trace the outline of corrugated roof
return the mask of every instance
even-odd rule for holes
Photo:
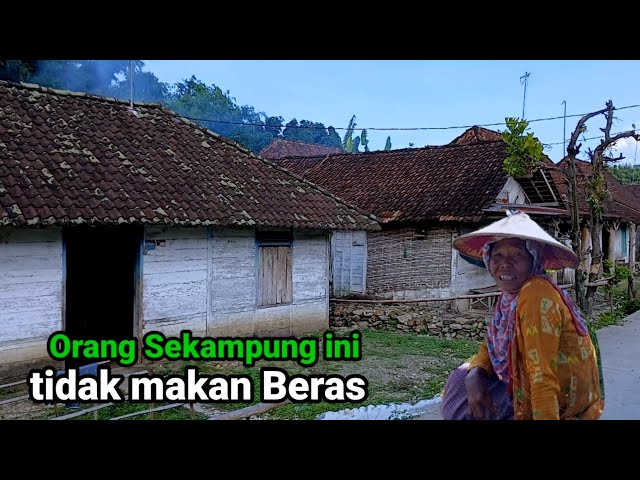
[[[379,225],[362,212],[347,205],[332,194],[269,162],[156,104],[137,104],[132,112],[127,102],[24,84],[16,84],[0,81],[0,225],[22,225],[86,223],[141,223],[175,225],[198,225],[284,227],[304,229],[377,229]]]

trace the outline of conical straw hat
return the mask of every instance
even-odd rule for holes
[[[565,268],[577,268],[579,261],[575,253],[570,249],[553,238],[526,214],[521,212],[517,212],[478,230],[458,237],[452,245],[463,255],[482,262],[483,258],[483,245],[507,238],[517,238],[527,240],[534,240],[543,246],[543,269],[548,270],[557,270]]]

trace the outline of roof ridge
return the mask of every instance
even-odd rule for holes
[[[276,136],[273,141],[283,141],[291,143],[295,143],[305,145],[321,146],[329,148],[340,148],[338,147],[333,147],[321,144],[304,142],[299,140],[293,140],[287,139],[281,136]]]
[[[375,215],[347,202],[329,191],[295,173],[268,160],[254,153],[245,147],[230,139],[197,124],[175,112],[163,106],[160,106],[161,109],[177,117],[187,123],[193,125],[207,134],[211,135],[227,144],[235,147],[252,157],[304,183],[309,185],[317,190],[321,193],[327,196],[362,215],[367,218],[376,222],[382,223]]]
[[[321,154],[308,156],[290,155],[280,158],[277,160],[298,158],[315,159],[323,158],[327,156],[333,157],[336,156],[345,156],[349,155],[360,156],[371,155],[383,153],[413,152],[423,150],[435,150],[453,148],[473,148],[479,145],[496,144],[501,144],[505,142],[502,140],[483,140],[472,143],[464,144],[427,145],[422,147],[408,147],[399,149],[385,150],[375,150],[367,152],[344,152]]]
[[[94,100],[105,101],[111,103],[122,104],[128,106],[132,105],[130,100],[124,100],[114,97],[110,97],[87,93],[82,91],[76,91],[64,89],[60,89],[49,87],[34,83],[5,81],[7,80],[0,80],[0,86],[4,85],[11,88],[21,88],[27,90],[32,90],[39,91],[50,94],[62,95],[72,97],[83,97],[90,100]],[[156,107],[163,107],[162,103],[154,102],[133,101],[133,106]]]

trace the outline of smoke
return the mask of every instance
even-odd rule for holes
[[[126,101],[130,100],[132,95],[134,101],[165,103],[169,86],[159,81],[153,73],[143,71],[144,62],[137,60],[46,60],[37,62],[35,72],[29,81],[45,86],[90,94],[117,98]],[[133,89],[132,86],[130,68],[133,65]]]

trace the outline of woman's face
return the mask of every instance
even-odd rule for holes
[[[511,238],[502,240],[493,244],[489,265],[489,270],[500,290],[513,293],[519,291],[524,282],[531,276],[533,265],[533,259],[531,255],[527,250],[525,241],[520,239]]]

